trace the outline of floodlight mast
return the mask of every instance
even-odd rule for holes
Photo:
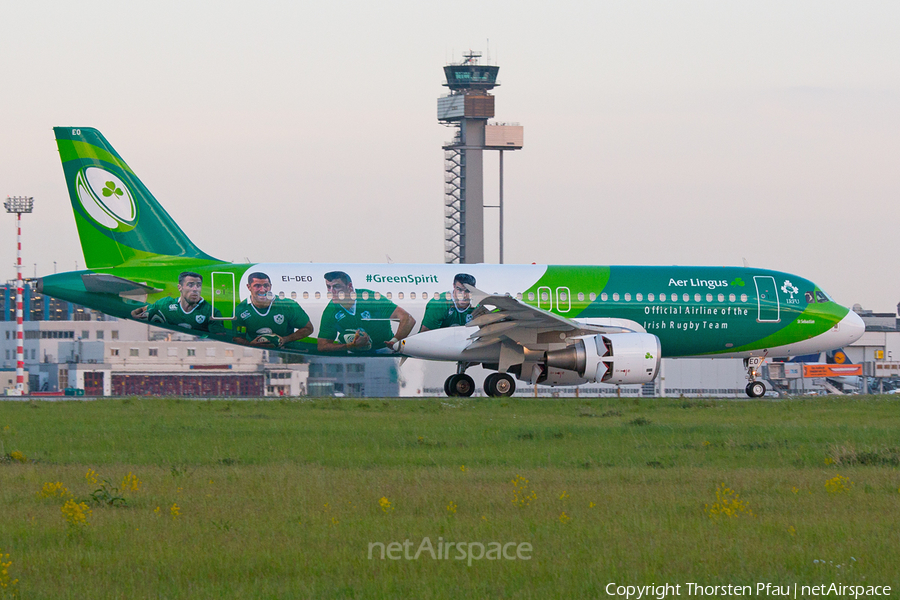
[[[25,394],[24,387],[24,350],[23,341],[24,337],[23,316],[23,290],[21,245],[21,215],[33,212],[33,197],[23,196],[15,196],[6,198],[4,205],[7,212],[16,214],[17,228],[17,258],[16,319],[16,336],[17,340],[16,353],[16,389],[12,395],[21,396]]]

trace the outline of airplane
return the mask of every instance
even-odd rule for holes
[[[477,386],[466,370],[476,364],[492,371],[483,382],[484,393],[495,398],[514,394],[517,381],[553,386],[587,383],[640,384],[654,381],[663,357],[743,357],[748,376],[747,396],[763,397],[767,387],[758,377],[760,363],[768,358],[796,356],[840,348],[860,338],[865,330],[860,316],[837,303],[810,280],[783,272],[745,267],[496,265],[490,264],[379,264],[231,263],[209,256],[192,242],[98,130],[85,127],[55,127],[54,131],[87,269],[51,275],[36,280],[36,291],[121,318],[145,321],[164,328],[233,343],[305,355],[401,357],[456,362],[457,370],[443,385],[448,396],[471,396]]]

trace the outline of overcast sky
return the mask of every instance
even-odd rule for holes
[[[436,121],[436,100],[442,93],[442,65],[460,60],[466,49],[481,50],[500,66],[500,87],[495,90],[497,120],[525,125],[525,148],[505,157],[507,263],[739,265],[745,257],[751,265],[808,276],[843,304],[893,312],[900,297],[896,255],[900,222],[900,2],[489,2],[189,2],[1,2],[0,195],[34,195],[36,212],[24,218],[26,275],[84,266],[51,127],[98,127],[194,241],[210,254],[228,260],[324,262],[443,262],[443,144],[453,133]],[[14,278],[14,217],[1,215],[0,278]],[[487,155],[487,202],[497,199],[497,153]],[[496,211],[487,216],[487,259],[496,262]]]

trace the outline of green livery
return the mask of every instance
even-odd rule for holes
[[[92,128],[60,127],[53,129],[88,270],[44,276],[37,283],[42,292],[123,318],[147,318],[155,325],[178,331],[190,330],[227,342],[247,342],[264,335],[284,336],[310,323],[311,335],[277,350],[305,354],[386,354],[457,362],[460,371],[444,385],[450,395],[469,395],[475,388],[465,369],[475,363],[497,371],[484,381],[487,394],[510,395],[515,388],[512,378],[551,385],[592,381],[615,383],[651,381],[657,374],[659,357],[709,356],[767,358],[830,350],[853,342],[864,330],[858,316],[836,303],[808,279],[777,271],[731,267],[497,265],[231,264],[204,253],[189,239],[100,132]],[[255,271],[267,274],[273,297],[269,313],[263,315],[249,303],[247,275]],[[334,298],[324,275],[340,272],[349,297]],[[472,304],[461,311],[446,291],[461,281],[470,282],[453,293],[471,294]],[[199,287],[200,300],[188,298],[180,282],[187,277]],[[750,361],[748,395],[761,391]],[[371,344],[339,347],[355,340],[363,330]],[[183,310],[178,298],[192,308]]]
[[[265,311],[261,311],[254,306],[249,299],[243,301],[236,307],[235,316],[232,327],[236,336],[242,337],[248,341],[252,341],[258,337],[274,334],[280,337],[285,337],[307,325],[310,321],[308,315],[295,301],[288,299],[274,298]],[[290,348],[294,345],[299,348],[296,343],[290,343],[284,347]]]
[[[215,335],[224,335],[225,331],[220,312],[214,310],[210,304],[201,299],[199,303],[187,311],[180,305],[179,299],[167,296],[150,305],[147,311],[147,319],[151,324],[173,328],[208,333]]]

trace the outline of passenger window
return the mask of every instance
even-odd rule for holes
[[[297,298],[297,293],[294,291],[292,291],[291,294],[291,299],[296,300]]]
[[[285,298],[285,294],[284,291],[280,291],[278,295],[280,299],[284,299]]]
[[[700,293],[695,293],[694,297],[694,301],[700,303],[702,298]]]
[[[732,294],[729,294],[729,301],[733,303],[736,301],[736,296],[734,293],[730,293]]]
[[[655,297],[653,293],[649,293],[647,297],[649,302],[653,302],[655,298]]]
[[[688,293],[684,293],[683,296],[683,300],[684,302],[688,302],[690,301],[690,297]]]
[[[523,296],[521,292],[520,292],[516,294],[516,299],[520,301],[523,299]]]
[[[318,290],[316,293],[315,291],[315,299],[319,299],[321,298],[321,294]],[[330,292],[328,295],[329,299],[330,297]]]
[[[440,294],[439,292],[435,292],[433,296],[434,299],[440,299]]]
[[[643,296],[641,293],[637,293],[639,294],[636,294],[636,299],[639,303],[640,302],[643,300]]]
[[[534,301],[535,297],[535,296],[534,292],[529,292],[528,295],[528,300],[530,301]]]
[[[619,295],[618,293],[613,293],[613,301],[619,301],[620,296]]]
[[[385,296],[388,299],[392,299],[392,294],[391,292],[387,292]]]
[[[584,294],[583,292],[579,292],[577,297],[579,301],[584,301]]]
[[[661,293],[659,297],[661,303],[666,301],[666,295],[665,293]],[[673,300],[674,302],[674,297]]]
[[[720,293],[718,295],[718,302],[724,302],[725,297],[724,294]]]
[[[416,294],[415,292],[411,292],[410,295],[410,299],[416,299]]]
[[[630,293],[626,293],[624,296],[624,300],[627,301],[631,301],[631,295]]]
[[[333,293],[329,291],[327,292],[326,293],[326,299],[330,299],[329,300],[333,299]],[[318,298],[318,294],[317,292],[317,296]]]
[[[741,298],[740,296],[741,302],[747,302],[748,296],[745,294],[741,294]]]
[[[712,302],[713,300],[713,295],[710,293],[709,292],[706,296],[706,301],[708,302]]]
[[[379,300],[381,299],[381,295],[380,292],[374,292],[374,298],[375,300]]]
[[[602,292],[600,296],[602,302],[603,301],[604,302],[608,300],[608,295],[606,292]]]
[[[398,299],[400,300],[404,299],[404,293],[402,292],[398,292]]]
[[[591,292],[590,294],[589,292],[589,300],[593,302],[597,299],[596,293]]]
[[[309,293],[306,291],[304,291],[302,296],[304,300],[308,299],[309,297]]]
[[[369,296],[368,291],[363,291],[362,294],[362,298],[365,300],[367,300]]]

